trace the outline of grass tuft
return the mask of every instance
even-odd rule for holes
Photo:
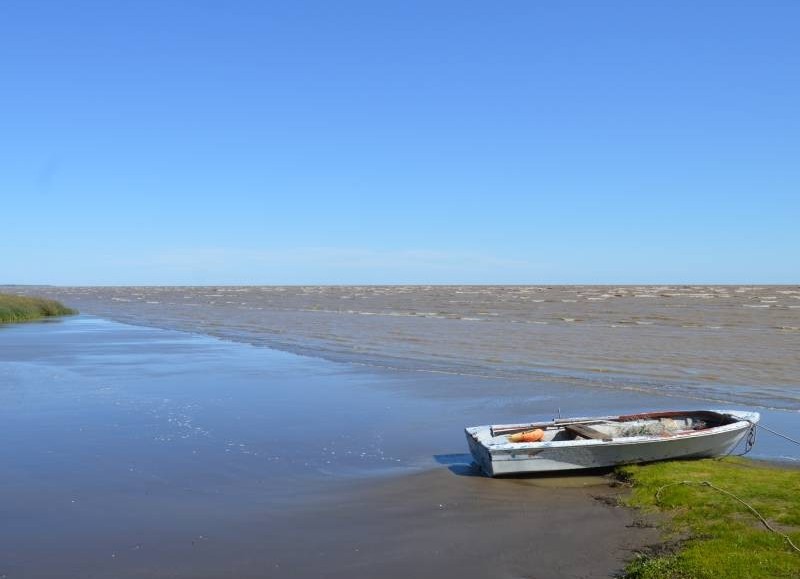
[[[6,323],[19,322],[39,319],[45,317],[77,314],[76,311],[63,305],[58,301],[40,298],[0,293],[0,323]]]
[[[800,469],[782,468],[736,457],[719,460],[674,461],[618,468],[619,476],[634,486],[627,504],[649,512],[660,512],[668,515],[662,526],[666,540],[680,539],[680,547],[676,550],[640,555],[626,568],[625,579],[748,579],[800,577],[800,554],[792,549],[783,537],[769,531],[748,509],[732,498],[707,486],[696,484],[706,481],[736,495],[756,509],[779,531],[788,535],[795,544],[800,544]],[[674,484],[682,481],[693,481],[692,485]],[[655,499],[660,488],[660,500]]]
[[[626,570],[625,579],[673,578],[674,579],[688,577],[681,571],[677,556],[673,555],[665,555],[655,556],[648,554],[639,554],[628,566]]]

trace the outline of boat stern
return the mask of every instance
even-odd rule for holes
[[[490,427],[469,427],[464,430],[471,454],[475,462],[480,468],[483,473],[490,477],[494,477],[494,472],[491,455],[488,449],[480,440],[480,432]]]

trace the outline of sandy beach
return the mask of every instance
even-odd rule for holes
[[[630,526],[633,514],[593,498],[613,492],[601,477],[574,477],[566,479],[494,480],[475,475],[460,432],[464,424],[488,417],[484,402],[474,397],[431,400],[404,389],[408,374],[377,373],[334,363],[184,333],[135,327],[82,316],[54,322],[24,324],[0,328],[1,419],[3,478],[0,571],[7,578],[162,577],[441,577],[605,577],[621,567],[633,550],[656,540],[653,531]],[[510,409],[494,408],[488,414],[509,416]]]

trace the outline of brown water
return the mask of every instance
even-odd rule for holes
[[[767,408],[800,410],[800,286],[571,286],[549,287],[519,286],[437,286],[293,287],[192,287],[38,288],[39,292],[55,297],[86,312],[132,323],[197,332],[337,360],[408,369],[523,379],[543,379],[621,390],[631,390]]]

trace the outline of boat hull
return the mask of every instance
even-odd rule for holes
[[[669,437],[643,437],[614,439],[609,441],[585,440],[545,443],[487,445],[480,440],[480,429],[488,427],[468,428],[466,432],[471,454],[483,472],[490,476],[614,467],[625,464],[645,463],[680,458],[701,458],[719,456],[728,453],[738,445],[758,418],[757,413],[747,413],[742,420],[726,426]]]

